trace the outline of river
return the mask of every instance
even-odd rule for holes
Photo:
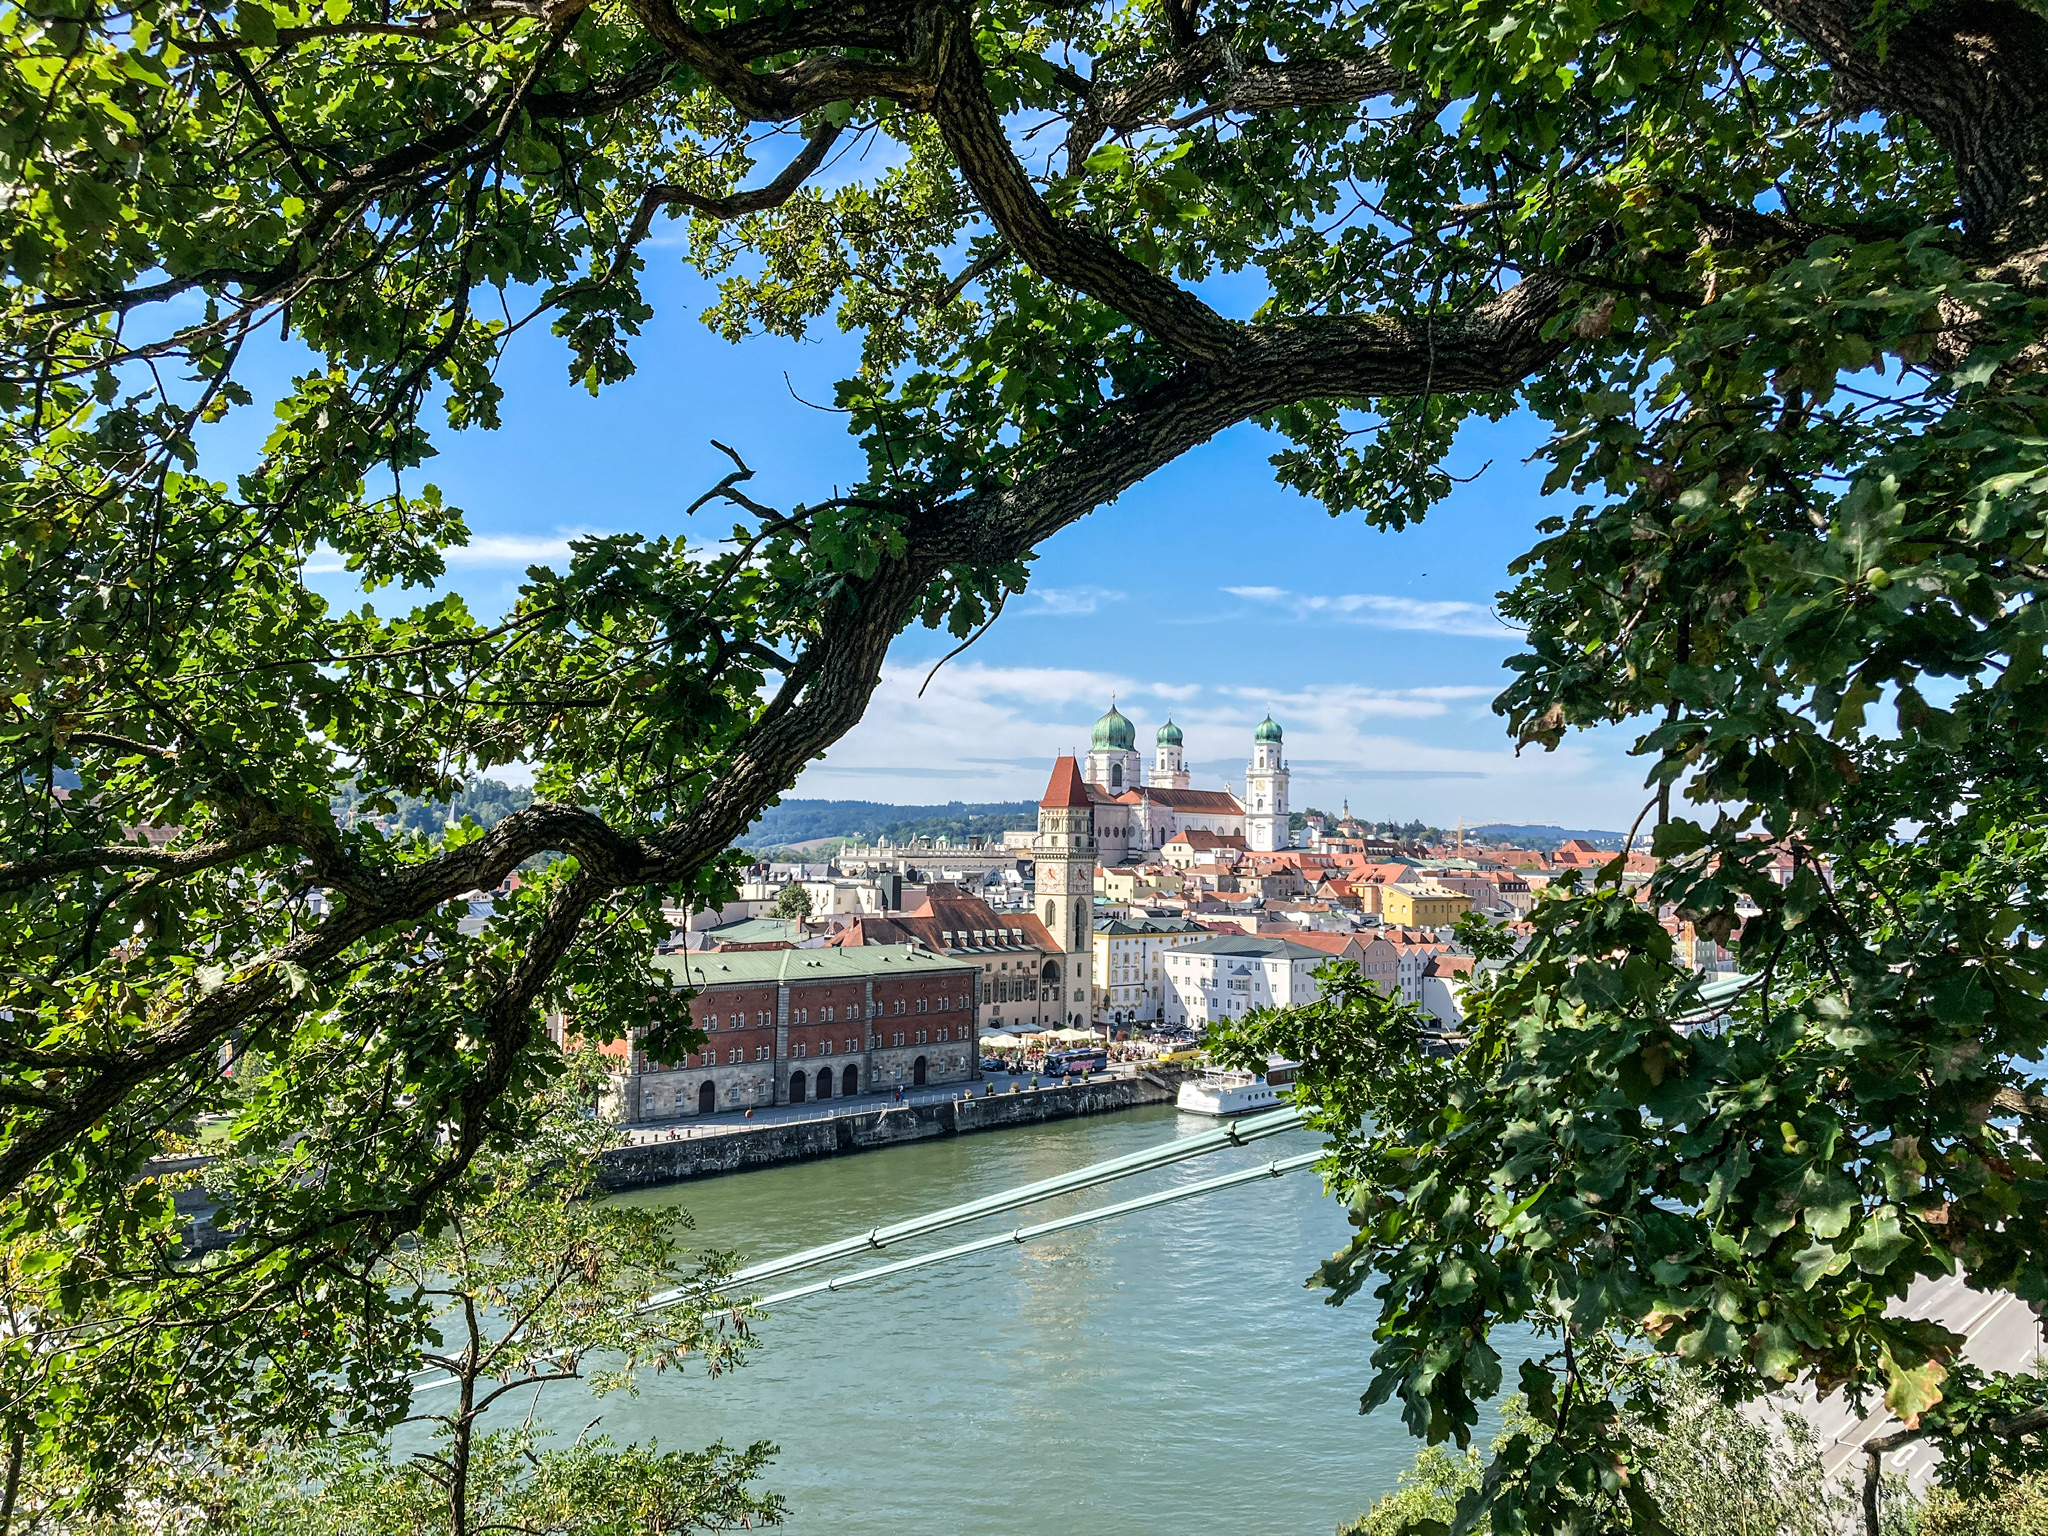
[[[1371,1299],[1332,1309],[1302,1281],[1349,1233],[1340,1208],[1308,1170],[784,1305],[760,1322],[761,1348],[743,1369],[721,1378],[643,1374],[638,1397],[589,1405],[567,1392],[542,1409],[572,1431],[597,1412],[615,1441],[655,1438],[672,1449],[773,1440],[781,1451],[764,1483],[790,1501],[789,1536],[973,1532],[1021,1536],[1187,1536],[1194,1532],[1329,1533],[1391,1487],[1416,1450],[1392,1406],[1361,1418],[1357,1399],[1369,1376]],[[764,1259],[1215,1126],[1165,1107],[940,1140],[623,1196],[636,1203],[681,1204],[698,1222],[692,1242]],[[931,1239],[934,1248],[1310,1149],[1315,1140],[1298,1132],[1040,1204]]]

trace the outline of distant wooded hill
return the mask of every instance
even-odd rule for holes
[[[1037,807],[1030,801],[977,803],[951,802],[940,805],[901,805],[860,801],[790,799],[767,809],[739,840],[740,847],[759,850],[837,837],[898,842],[921,836],[961,839],[971,834],[988,835],[1036,826]]]
[[[532,804],[534,796],[530,787],[509,785],[498,780],[481,776],[472,780],[447,803],[424,801],[407,796],[395,797],[396,809],[386,818],[395,830],[417,831],[431,838],[437,836],[451,824],[468,816],[487,829],[507,816]],[[336,798],[333,804],[337,816],[345,814],[360,804],[358,796],[351,791]]]
[[[1509,842],[1516,846],[1547,851],[1571,839],[1582,839],[1599,847],[1620,848],[1626,837],[1624,832],[1592,829],[1568,829],[1551,825],[1488,824],[1483,826],[1465,828],[1466,837]]]

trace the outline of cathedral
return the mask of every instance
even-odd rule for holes
[[[1226,791],[1192,789],[1183,758],[1183,732],[1169,719],[1157,731],[1153,766],[1147,774],[1136,746],[1136,726],[1113,705],[1094,725],[1090,748],[1080,772],[1092,813],[1092,838],[1101,865],[1146,861],[1179,832],[1196,831],[1241,838],[1251,851],[1273,851],[1288,846],[1290,839],[1287,797],[1289,773],[1282,756],[1282,729],[1269,715],[1255,730],[1242,799]]]
[[[1037,915],[1061,959],[1045,963],[1041,999],[1066,1007],[1070,1025],[1086,1025],[1090,1016],[1094,882],[1096,867],[1144,861],[1181,831],[1201,831],[1241,839],[1251,851],[1275,851],[1289,846],[1288,771],[1282,755],[1282,730],[1269,716],[1255,729],[1243,800],[1228,792],[1191,789],[1183,755],[1183,733],[1170,719],[1157,731],[1155,763],[1149,775],[1143,774],[1134,725],[1113,704],[1095,724],[1085,764],[1061,754],[1038,808],[1038,827],[1032,844]]]

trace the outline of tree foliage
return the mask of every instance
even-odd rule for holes
[[[343,1282],[432,1212],[479,1155],[524,1136],[559,1064],[540,1020],[560,1008],[591,1038],[644,1028],[657,1054],[688,1048],[688,1022],[647,974],[663,903],[729,896],[725,848],[863,710],[892,637],[917,620],[969,638],[1023,585],[1036,544],[1233,424],[1264,424],[1281,485],[1389,528],[1422,516],[1447,488],[1460,424],[1522,408],[1547,424],[1551,490],[1565,499],[1504,605],[1530,634],[1501,709],[1524,745],[1600,722],[1633,723],[1652,775],[1663,898],[1740,945],[1760,984],[1722,1033],[1681,1032],[1696,1003],[1656,921],[1607,881],[1543,908],[1536,943],[1484,1012],[1469,1060],[1424,1070],[1389,1053],[1394,1035],[1333,1019],[1358,1056],[1313,1080],[1443,1152],[1427,1181],[1383,1144],[1347,1144],[1340,1177],[1393,1227],[1357,1251],[1396,1275],[1380,1351],[1420,1430],[1462,1434],[1493,1381],[1483,1337],[1501,1317],[1566,1304],[1577,1330],[1635,1327],[1755,1380],[1804,1369],[1880,1387],[1909,1415],[1968,1411],[1950,1342],[1883,1314],[1909,1277],[1954,1265],[2041,1302],[2039,1113],[2042,784],[2048,20],[2035,0],[1367,0],[1352,6],[1144,0],[1085,8],[1014,0],[421,0],[17,0],[0,11],[0,372],[5,779],[0,785],[0,1190],[16,1276],[38,1287],[34,1326],[11,1335],[0,1430],[60,1440],[96,1415],[164,1427],[282,1391],[298,1339],[338,1337],[370,1302]],[[550,326],[593,390],[630,371],[655,220],[679,217],[722,335],[799,334],[828,317],[860,335],[860,362],[836,393],[869,467],[851,490],[781,509],[754,501],[743,461],[703,501],[737,519],[700,536],[586,538],[491,617],[450,596],[344,611],[308,590],[306,562],[332,553],[373,590],[432,581],[465,521],[423,475],[436,432],[496,425],[499,357],[524,327]],[[165,1185],[135,1177],[168,1128],[206,1110],[238,1114],[239,1245],[202,1288],[184,1283]],[[534,766],[534,805],[430,846],[333,815],[344,784],[393,807],[518,760]],[[469,935],[449,903],[541,854],[560,855]],[[272,422],[255,463],[225,480],[199,454],[212,423]],[[385,1400],[396,1357],[369,1351],[343,1404]],[[190,1341],[233,1326],[237,1341],[188,1370]]]
[[[504,1529],[558,1536],[732,1528],[780,1521],[783,1501],[750,1487],[775,1452],[768,1443],[684,1453],[583,1435],[567,1441],[534,1425],[541,1394],[582,1383],[595,1398],[634,1392],[640,1372],[736,1369],[753,1343],[748,1309],[720,1294],[732,1256],[680,1247],[692,1224],[678,1208],[591,1201],[597,1155],[618,1140],[614,1127],[588,1114],[587,1095],[603,1080],[602,1058],[579,1052],[519,1146],[482,1153],[425,1214],[416,1238],[352,1275],[333,1265],[326,1283],[353,1292],[324,1307],[300,1303],[292,1320],[326,1326],[267,1367],[310,1382],[266,1381],[265,1400],[178,1439],[137,1437],[135,1421],[93,1438],[64,1434],[61,1420],[10,1477],[10,1527],[109,1536],[211,1529],[233,1536],[408,1536],[419,1531],[471,1536]],[[202,1348],[278,1347],[261,1331],[187,1307]],[[104,1318],[97,1339],[73,1338],[73,1358],[104,1374],[90,1347],[122,1348]],[[236,1267],[234,1258],[201,1260],[193,1277],[201,1294]],[[222,1193],[263,1180],[233,1159],[213,1175]],[[32,1315],[33,1286],[18,1278],[6,1293],[14,1318]],[[367,1399],[345,1410],[337,1400],[355,1391]],[[330,1416],[344,1419],[350,1431],[329,1435]]]
[[[1641,1470],[1658,1495],[1660,1512],[1675,1536],[1835,1536],[1850,1522],[1855,1502],[1839,1477],[1828,1476],[1813,1430],[1797,1414],[1745,1415],[1720,1404],[1696,1371],[1665,1365],[1653,1368],[1655,1387],[1670,1400]],[[1422,1450],[1394,1489],[1357,1520],[1340,1527],[1337,1536],[1398,1536],[1431,1523],[1446,1531],[1458,1520],[1460,1504],[1481,1491],[1488,1463],[1475,1447],[1456,1457],[1435,1446]],[[1519,1398],[1509,1400],[1494,1451],[1506,1450],[1515,1436],[1543,1433]],[[1588,1529],[1628,1528],[1624,1501],[1610,1497],[1605,1508],[1588,1509]],[[1910,1518],[1894,1518],[1885,1524],[1888,1536],[1919,1530]],[[1899,1489],[1898,1516],[1918,1514]],[[1490,1536],[1491,1524],[1483,1519],[1473,1529]]]

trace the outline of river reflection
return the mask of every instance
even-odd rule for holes
[[[1058,1533],[1328,1532],[1389,1488],[1415,1451],[1392,1407],[1361,1418],[1356,1403],[1368,1376],[1370,1303],[1332,1309],[1301,1282],[1349,1233],[1341,1212],[1309,1170],[786,1305],[762,1321],[763,1346],[743,1370],[721,1379],[645,1375],[638,1398],[593,1405],[566,1391],[541,1410],[572,1431],[601,1410],[606,1434],[684,1448],[772,1439],[782,1451],[766,1482],[790,1500],[792,1536],[919,1532]],[[766,1258],[1215,1126],[1164,1107],[920,1144],[624,1196],[635,1203],[681,1203],[697,1220],[696,1242]],[[1314,1148],[1313,1138],[1298,1132],[1041,1204],[928,1240],[933,1248]]]

